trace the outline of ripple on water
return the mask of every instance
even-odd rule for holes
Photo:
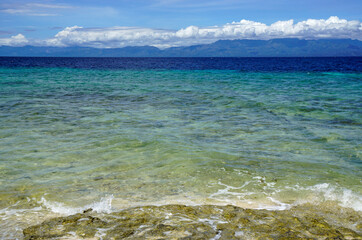
[[[165,71],[95,70],[54,68],[50,69],[0,69],[0,168],[1,228],[6,229],[1,237],[20,236],[22,229],[51,218],[79,213],[88,208],[105,215],[137,206],[158,205],[161,209],[149,207],[155,211],[175,211],[171,208],[162,210],[161,206],[172,203],[177,205],[232,205],[245,208],[260,209],[260,213],[271,215],[279,210],[291,215],[292,209],[303,209],[299,205],[309,203],[318,206],[329,203],[332,209],[352,208],[361,211],[360,166],[361,140],[360,115],[361,73],[328,74],[297,72],[271,72],[201,71],[169,70]],[[193,231],[167,227],[166,220],[149,220],[162,223],[163,231],[146,227],[138,232],[170,235],[189,236]],[[216,239],[227,232],[213,232],[218,223],[222,229],[223,216],[217,215],[220,222],[200,221],[196,225],[210,230]],[[255,236],[246,231],[233,226],[233,236]],[[336,221],[322,220],[339,229],[339,215],[333,215]],[[78,235],[78,220],[66,230]],[[109,234],[109,228],[102,228],[96,235]],[[80,225],[92,218],[83,215]],[[212,212],[211,208],[227,211],[223,207],[204,207]],[[200,213],[199,219],[213,219]],[[300,236],[309,236],[304,230],[300,229]],[[191,207],[190,211],[205,211]],[[244,215],[245,210],[234,210]],[[280,225],[289,230],[289,225]],[[306,209],[307,215],[313,211]],[[359,229],[348,226],[354,231]],[[12,82],[23,84],[6,84]]]

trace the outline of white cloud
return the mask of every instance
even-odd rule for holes
[[[4,46],[2,45],[9,46],[22,46],[26,45],[29,41],[26,39],[24,35],[20,34],[16,35],[9,38],[0,38],[0,46]]]
[[[112,48],[130,46],[142,46],[149,45],[164,48],[178,46],[190,46],[188,45],[211,43],[218,40],[235,39],[256,39],[291,38],[312,39],[329,38],[349,38],[362,40],[362,24],[358,21],[349,21],[335,17],[331,17],[328,19],[310,19],[296,23],[292,20],[284,21],[279,21],[269,25],[263,23],[246,20],[242,20],[239,22],[228,23],[222,26],[204,27],[191,26],[177,31],[173,30],[153,29],[149,28],[129,27],[93,28],[84,28],[76,26],[72,27],[68,27],[58,33],[51,39],[33,41],[33,45],[60,46],[84,46],[102,48]]]
[[[75,45],[80,46],[103,47],[121,47],[130,46],[153,45],[161,44],[162,45],[171,39],[174,33],[173,31],[146,28],[126,27],[98,28],[84,28],[76,26],[68,27],[56,34],[54,38],[43,41],[46,45],[67,46],[73,46]]]
[[[5,6],[0,11],[9,14],[17,15],[36,16],[59,16],[58,10],[62,10],[74,8],[74,7],[69,5],[51,4],[32,3],[28,3],[26,4],[16,4]]]

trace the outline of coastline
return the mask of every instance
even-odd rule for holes
[[[222,202],[209,199],[197,200],[183,199],[177,196],[156,202],[127,202],[121,199],[116,199],[112,196],[102,198],[96,202],[79,207],[72,207],[59,202],[50,202],[43,197],[38,202],[28,199],[28,207],[24,209],[24,204],[18,203],[4,211],[0,212],[4,222],[0,222],[1,228],[9,230],[8,235],[3,231],[3,239],[110,239],[114,238],[137,239],[157,239],[161,238],[172,239],[194,238],[201,237],[209,239],[308,239],[323,239],[327,238],[348,239],[362,239],[362,223],[361,212],[347,206],[343,207],[335,200],[328,200],[321,202],[310,202],[287,204],[275,201],[275,205],[266,205],[259,202],[246,204],[242,202]],[[198,229],[201,225],[209,230],[204,232]]]
[[[362,223],[358,213],[350,209],[336,207],[332,209],[321,210],[317,205],[305,204],[286,210],[267,210],[245,209],[230,205],[223,206],[211,205],[197,205],[193,206],[177,205],[144,206],[125,209],[121,211],[105,214],[99,214],[89,209],[73,215],[51,219],[40,224],[23,229],[24,239],[144,239],[238,239],[348,239],[361,239]]]

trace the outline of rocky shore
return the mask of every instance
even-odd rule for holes
[[[362,222],[359,214],[352,210],[338,207],[320,209],[316,206],[307,204],[295,207],[289,210],[277,211],[245,209],[230,205],[226,206],[205,205],[197,206],[175,205],[151,206],[145,206],[126,209],[119,212],[107,214],[100,214],[89,209],[77,214],[65,217],[60,217],[46,221],[39,225],[29,227],[23,230],[24,238],[28,240],[33,239],[361,239]]]

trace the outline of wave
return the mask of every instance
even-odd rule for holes
[[[225,187],[210,195],[210,198],[222,203],[235,205],[240,207],[257,209],[276,210],[286,210],[291,208],[291,207],[303,204],[310,203],[315,205],[322,204],[328,201],[333,202],[342,207],[347,208],[351,208],[356,211],[362,211],[362,195],[359,194],[349,189],[336,185],[332,185],[328,183],[323,183],[305,187],[297,185],[293,186],[277,187],[275,186],[275,182],[267,182],[265,177],[255,176],[254,180],[245,182],[242,186],[236,187],[225,184],[219,181],[217,184]],[[257,180],[263,183],[262,191],[258,192],[248,191],[245,187],[256,183]],[[287,192],[298,193],[298,196],[294,196],[294,199],[284,199],[279,196]],[[262,194],[264,198],[259,199],[259,201],[251,200],[255,194]]]
[[[225,187],[205,198],[190,198],[186,197],[182,198],[178,196],[171,198],[165,198],[156,202],[127,202],[122,199],[118,199],[111,195],[106,196],[92,203],[77,207],[72,207],[60,202],[52,201],[47,200],[43,195],[38,203],[47,209],[55,213],[63,215],[70,215],[82,212],[91,208],[94,212],[101,213],[110,213],[121,210],[126,208],[144,206],[148,205],[161,206],[171,204],[180,204],[192,206],[209,204],[222,206],[227,205],[232,205],[244,208],[272,210],[287,210],[295,206],[309,203],[314,205],[318,205],[330,202],[338,205],[344,208],[350,208],[356,211],[362,211],[362,196],[352,190],[326,183],[317,184],[312,186],[304,187],[297,185],[290,187],[285,187],[285,189],[276,188],[273,183],[267,183],[264,178],[254,177],[258,180],[260,179],[265,182],[264,190],[263,194],[265,198],[253,199],[253,195],[257,192],[247,191],[240,191],[252,182],[247,182],[239,187],[231,186],[218,181],[218,184]],[[284,201],[280,196],[283,191],[292,191],[301,195],[292,202],[289,200]]]
[[[339,205],[346,208],[351,208],[355,210],[356,211],[362,211],[362,195],[356,194],[358,193],[353,192],[349,189],[333,186],[332,185],[327,183],[322,183],[324,184],[319,184],[309,187],[303,189],[306,189],[322,195],[324,201],[334,201],[338,202]]]
[[[12,239],[21,238],[22,234],[22,229],[31,225],[35,225],[51,218],[63,216],[69,216],[80,213],[82,214],[91,208],[93,213],[102,214],[111,214],[128,209],[140,207],[153,206],[162,208],[173,205],[180,205],[197,207],[210,206],[221,207],[231,205],[245,209],[268,211],[288,211],[293,208],[303,209],[306,204],[320,211],[327,211],[333,209],[332,213],[336,219],[339,218],[337,208],[340,207],[348,212],[355,211],[357,216],[362,209],[362,198],[359,194],[348,189],[327,183],[323,183],[305,187],[298,186],[298,185],[286,187],[283,189],[277,188],[273,182],[269,183],[262,177],[255,177],[250,181],[245,183],[239,187],[231,186],[218,181],[218,185],[224,186],[208,197],[203,199],[187,198],[181,198],[177,196],[173,198],[163,199],[157,202],[127,202],[124,200],[115,198],[114,195],[107,195],[89,204],[74,207],[61,202],[48,200],[46,194],[38,200],[27,198],[28,205],[22,202],[18,202],[6,208],[0,210],[0,227],[5,229],[0,235],[1,239]],[[261,180],[264,184],[263,190],[264,198],[257,200],[251,198],[255,192],[242,191],[250,184],[254,183]],[[301,197],[292,202],[287,202],[280,198],[281,191],[290,191],[302,193]]]
[[[113,194],[105,197],[103,197],[98,201],[96,201],[91,204],[86,205],[82,207],[70,207],[65,205],[65,204],[58,202],[50,201],[46,200],[44,196],[41,199],[38,203],[42,205],[46,208],[50,210],[55,213],[58,213],[64,215],[70,215],[83,212],[84,211],[88,209],[92,209],[94,211],[98,213],[111,213],[112,211],[112,201],[114,198]]]

